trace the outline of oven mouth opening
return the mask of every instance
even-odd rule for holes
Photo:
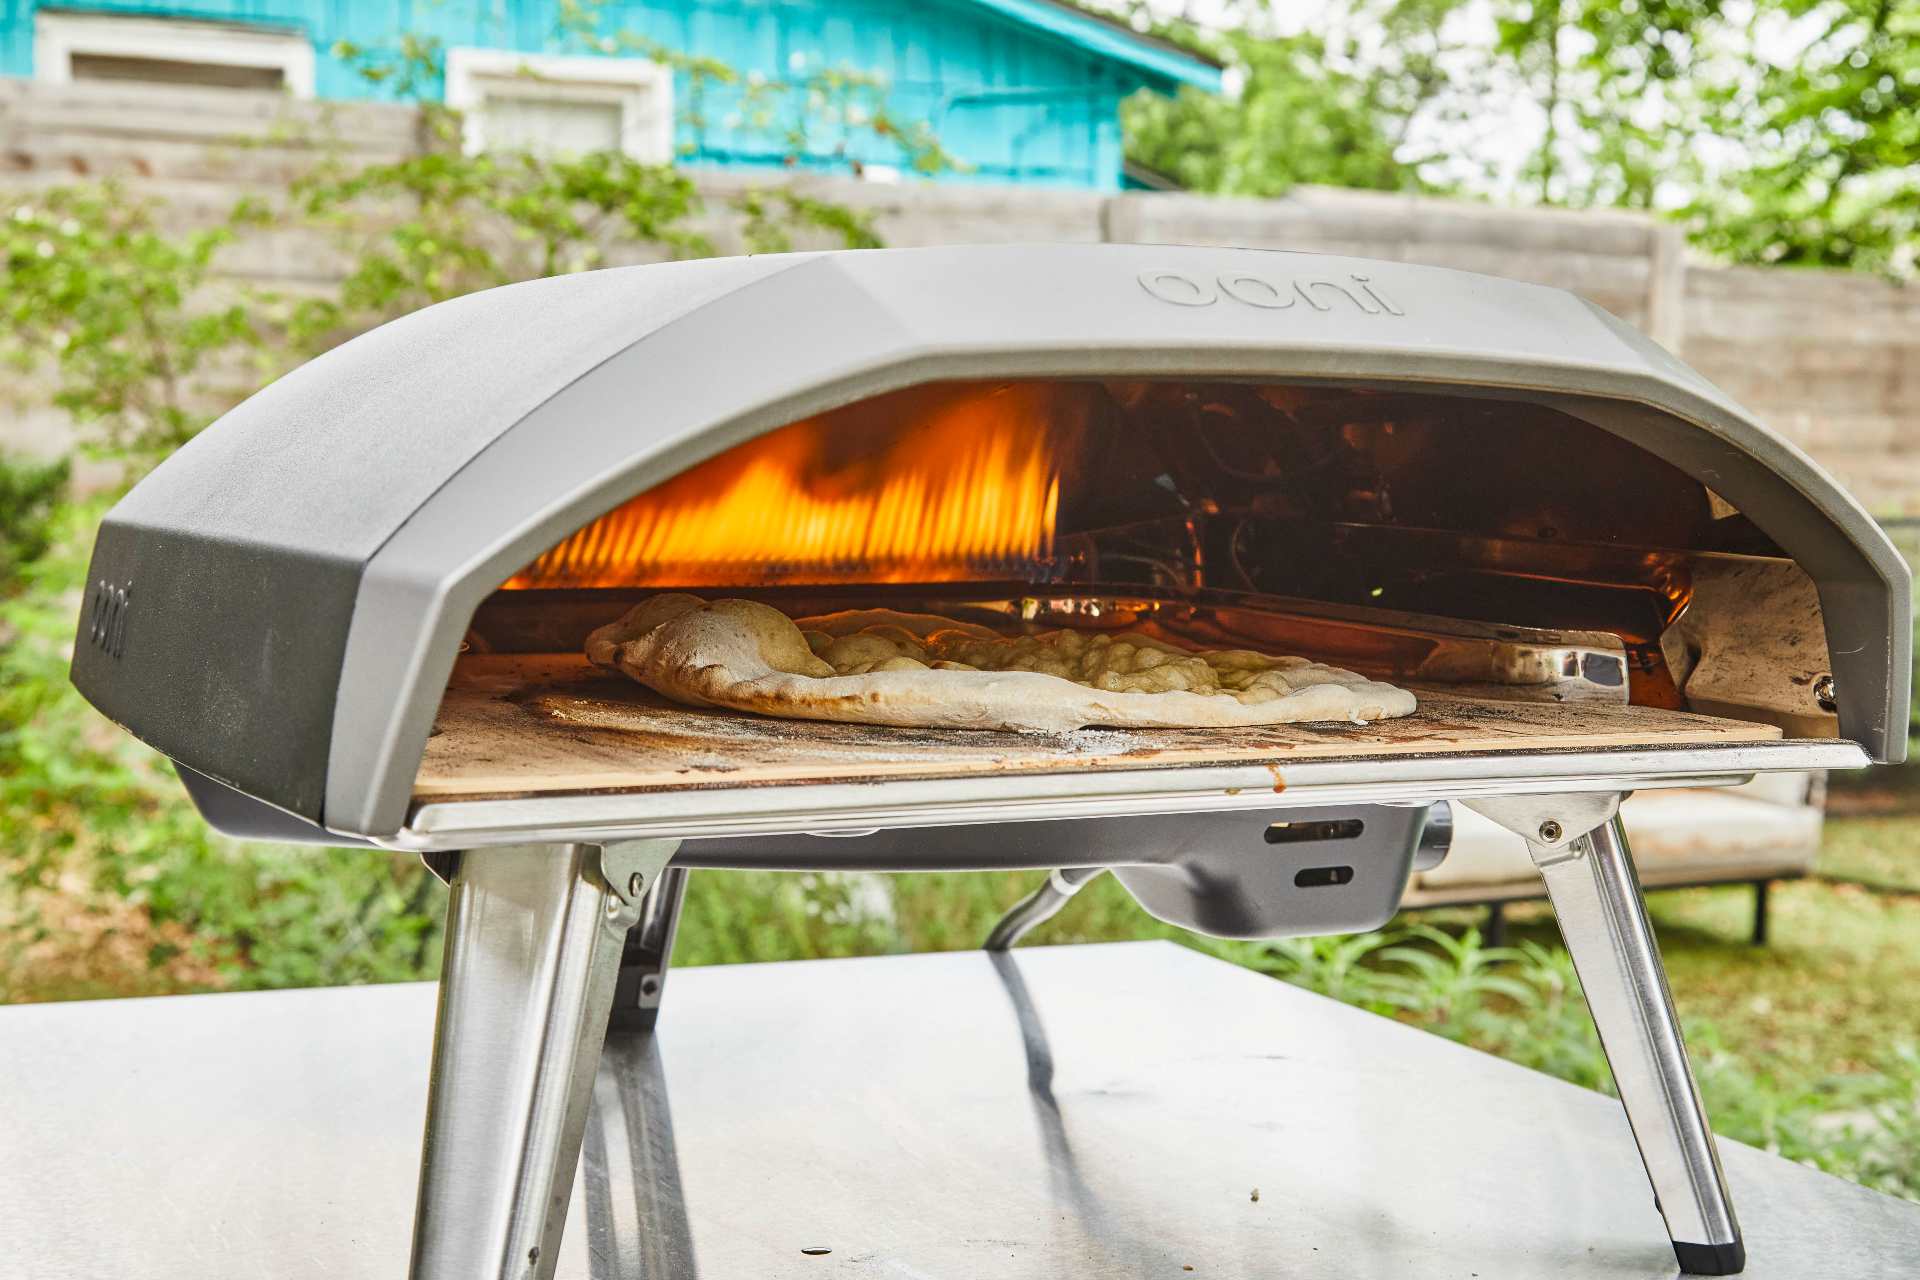
[[[1825,662],[1818,604],[1803,573],[1737,510],[1672,464],[1560,409],[1490,394],[1320,384],[1026,379],[925,384],[859,401],[773,430],[712,456],[595,518],[532,560],[482,603],[469,624],[441,714],[483,729],[484,747],[438,732],[421,767],[441,792],[717,783],[726,777],[871,776],[876,769],[1054,769],[1338,752],[1518,749],[1567,744],[1833,736],[1834,721],[1802,687],[1755,688],[1742,663],[1800,645],[1784,666]],[[662,591],[756,599],[798,619],[873,607],[939,615],[1009,633],[1137,630],[1172,646],[1306,657],[1412,690],[1422,706],[1400,725],[1110,732],[1103,746],[1036,748],[1017,734],[822,724],[679,706],[584,658],[585,636]],[[1791,637],[1739,624],[1756,580],[1802,592]]]
[[[528,563],[477,613],[467,652],[579,652],[586,634],[657,590],[753,597],[797,617],[868,606],[930,612],[965,603],[969,619],[1011,627],[1153,625],[1175,644],[1218,640],[1179,611],[1212,603],[1306,619],[1325,609],[1363,610],[1446,648],[1453,632],[1486,629],[1618,638],[1561,655],[1568,687],[1613,683],[1629,702],[1674,709],[1684,705],[1662,638],[1688,610],[1704,562],[1783,556],[1739,511],[1669,463],[1561,410],[1498,395],[1385,387],[1228,381],[1022,379],[924,384],[868,398],[782,426],[704,460],[592,520]],[[1385,679],[1419,674],[1422,660],[1333,626],[1253,627],[1247,648],[1282,641],[1295,653]]]

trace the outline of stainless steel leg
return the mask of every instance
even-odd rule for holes
[[[1553,845],[1529,838],[1529,848],[1544,878],[1681,1268],[1697,1275],[1731,1275],[1744,1268],[1745,1251],[1713,1138],[1690,1068],[1671,995],[1618,814],[1585,835]]]
[[[1013,907],[996,923],[983,944],[985,950],[996,952],[1009,950],[1026,934],[1058,913],[1077,892],[1105,871],[1105,867],[1073,867],[1053,870],[1036,890]]]
[[[619,964],[610,1025],[621,1030],[650,1031],[657,1022],[689,874],[686,868],[669,867],[654,881],[641,902],[638,921],[628,933]]]
[[[415,1280],[543,1280],[553,1273],[626,931],[638,919],[640,902],[675,849],[672,841],[608,846],[572,845],[499,848],[463,853],[453,874],[411,1265]]]

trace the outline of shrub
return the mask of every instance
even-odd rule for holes
[[[14,593],[16,575],[22,566],[39,558],[49,547],[57,502],[64,494],[69,471],[66,461],[45,464],[16,460],[0,452],[0,599]]]

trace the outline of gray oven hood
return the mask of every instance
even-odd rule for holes
[[[930,379],[1006,376],[1267,377],[1500,389],[1594,423],[1668,460],[1735,504],[1814,579],[1825,611],[1843,734],[1883,761],[1903,755],[1910,657],[1908,568],[1867,514],[1810,460],[1648,339],[1584,301],[1555,289],[1400,263],[1263,251],[1104,245],[962,248],[782,255],[623,268],[514,285],[447,302],[369,332],[265,388],[179,451],[111,510],[96,544],[72,667],[75,684],[103,712],[192,771],[197,798],[223,787],[345,836],[389,837],[405,823],[411,783],[464,628],[477,605],[507,577],[575,528],[678,471],[762,431],[840,404]]]

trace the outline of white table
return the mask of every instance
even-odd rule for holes
[[[852,1277],[910,1280],[1367,1277],[1550,1280],[1673,1275],[1672,1253],[1618,1103],[1165,943],[1025,949],[998,963],[981,953],[677,970],[655,1040],[616,1033],[602,1063],[559,1274],[721,1280]],[[434,1009],[431,984],[0,1008],[0,1276],[397,1278],[406,1269]],[[1920,1209],[1724,1140],[1720,1145],[1755,1278],[1912,1276],[1920,1251]]]

